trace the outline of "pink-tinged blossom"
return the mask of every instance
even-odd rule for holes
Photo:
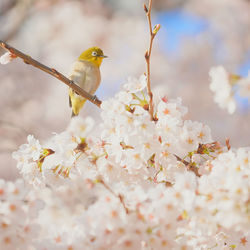
[[[39,232],[40,228],[36,221],[37,217],[38,219],[39,212],[44,206],[44,202],[38,200],[31,194],[32,192],[25,184],[22,180],[19,179],[14,182],[9,182],[0,180],[0,193],[4,193],[5,196],[0,195],[0,249],[15,249],[19,250],[26,249],[33,249],[35,241],[39,238]],[[39,206],[35,205],[39,203]]]
[[[166,123],[170,118],[175,119],[179,122],[181,122],[183,117],[187,112],[187,108],[183,106],[182,107],[182,102],[181,98],[166,100],[165,101],[164,97],[158,105],[157,110],[157,116],[159,119],[160,124],[162,123]]]
[[[1,56],[0,59],[0,64],[7,64],[17,57],[17,56],[9,52],[7,52]]]
[[[124,87],[124,89],[130,93],[136,93],[142,91],[146,88],[147,84],[147,80],[145,75],[141,75],[139,79],[138,79],[134,77],[130,77],[128,78],[127,83],[125,83],[123,87]]]
[[[180,136],[182,142],[183,148],[184,149],[186,150],[186,153],[196,150],[198,147],[199,143],[203,143],[212,142],[211,133],[210,128],[207,126],[201,123],[195,121],[195,122],[189,121],[191,120],[186,120],[184,123]]]
[[[15,153],[13,153],[13,156],[14,158],[17,157],[22,154],[24,157],[24,159],[28,159],[27,160],[32,158],[33,161],[35,161],[39,159],[40,155],[42,152],[42,148],[38,140],[34,138],[34,136],[33,135],[29,135],[27,138],[28,143],[26,144],[21,145],[18,152],[19,152],[19,154]]]
[[[71,123],[69,125],[67,129],[67,133],[68,131],[73,136],[81,138],[84,138],[88,136],[93,128],[94,128],[95,122],[92,117],[86,117],[83,119],[77,116],[71,119]]]
[[[6,214],[6,220],[2,221],[7,225],[21,217],[18,226],[27,222],[27,211],[29,211],[28,228],[38,232],[35,228],[38,222],[40,229],[40,236],[34,235],[32,239],[27,233],[25,240],[37,249],[80,249],[120,249],[146,250],[151,249],[229,249],[235,246],[241,250],[249,245],[249,200],[250,152],[249,148],[229,149],[212,140],[210,128],[202,123],[183,119],[188,109],[182,105],[181,99],[171,99],[163,98],[155,107],[157,121],[151,121],[145,105],[148,101],[133,86],[126,85],[127,91],[121,91],[112,98],[103,102],[101,106],[101,121],[97,124],[89,117],[84,119],[79,117],[72,119],[66,131],[59,134],[54,134],[45,143],[41,143],[31,136],[28,137],[28,143],[22,146],[12,155],[18,162],[17,166],[26,182],[36,187],[35,192],[16,192],[16,187],[23,191],[23,183],[7,184],[0,180],[0,199],[6,201],[1,207],[1,212]],[[23,197],[38,198],[42,200],[34,199],[24,208]],[[13,234],[11,240],[17,244],[18,240]],[[10,204],[17,208],[14,212],[9,209]],[[133,82],[142,82],[134,78]]]
[[[41,153],[42,155],[43,150],[38,140],[35,139],[34,136],[30,135],[27,137],[28,143],[29,144],[24,144],[20,146],[18,151],[14,152],[13,152],[12,156],[18,163],[17,162],[17,167],[20,172],[23,176],[24,179],[30,183],[33,183],[37,185],[41,185],[43,181],[42,182],[43,177],[39,168],[37,164],[38,159],[39,160]]]
[[[207,207],[207,214],[213,216],[213,220],[228,229],[233,228],[237,231],[242,230],[249,230],[249,216],[248,212],[249,202],[249,194],[250,186],[249,182],[250,172],[250,165],[249,148],[240,148],[237,150],[231,150],[225,153],[220,154],[217,158],[210,163],[212,166],[211,174],[202,176],[199,181],[199,192],[201,196],[199,200],[201,207]]]

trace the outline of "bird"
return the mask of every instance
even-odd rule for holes
[[[80,87],[87,92],[93,96],[100,84],[101,80],[100,67],[102,63],[103,59],[107,57],[99,47],[92,47],[82,52],[78,58],[73,64],[72,68],[69,75],[69,79],[71,80]],[[71,88],[69,90],[69,105],[72,109],[72,113],[71,117],[78,116],[80,111],[84,105],[87,100],[79,95]]]

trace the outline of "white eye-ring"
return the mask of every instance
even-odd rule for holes
[[[92,56],[97,56],[97,52],[95,51],[93,51],[92,54]]]

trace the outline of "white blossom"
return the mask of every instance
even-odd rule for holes
[[[38,218],[39,212],[44,206],[44,202],[38,200],[27,194],[32,192],[25,184],[22,180],[19,179],[14,182],[8,182],[0,179],[0,249],[30,249],[34,248],[34,243],[39,237],[40,226],[34,221]],[[41,205],[37,206],[38,202]]]
[[[16,58],[16,56],[9,52],[7,52],[0,57],[0,64],[8,64],[10,62],[15,58]]]
[[[124,84],[124,89],[128,91],[130,93],[136,93],[141,91],[145,89],[147,84],[147,80],[145,75],[141,75],[139,79],[138,79],[134,77],[129,77],[126,84]]]
[[[234,99],[234,94],[232,89],[232,85],[230,83],[229,75],[226,71],[222,66],[217,66],[219,67],[212,67],[209,73],[211,79],[210,88],[214,93],[214,101],[223,109],[227,109],[227,111],[231,114],[235,112],[236,107],[236,103]]]
[[[76,117],[72,119],[66,131],[59,134],[54,134],[43,144],[29,135],[27,144],[22,145],[12,156],[18,161],[17,166],[25,181],[35,187],[34,191],[16,192],[16,188],[23,190],[23,183],[8,184],[0,179],[0,198],[2,202],[0,213],[5,214],[5,218],[0,218],[7,226],[12,221],[16,223],[20,216],[18,227],[29,220],[29,230],[34,230],[34,234],[23,234],[25,247],[31,245],[36,249],[83,249],[125,249],[228,249],[233,248],[242,249],[249,246],[250,237],[249,233],[250,152],[249,148],[230,149],[213,140],[208,126],[196,121],[184,120],[188,109],[182,105],[180,98],[174,99],[163,98],[155,107],[157,121],[151,121],[146,105],[148,101],[140,91],[144,89],[130,84],[143,81],[135,79],[126,85],[126,91],[121,91],[112,98],[103,102],[101,106],[101,115],[102,121],[96,125],[91,117],[85,118]],[[16,247],[19,240],[13,232],[11,240]],[[220,68],[221,79],[226,81],[226,73]],[[26,206],[24,202],[25,196],[32,200]],[[13,213],[9,208],[10,203],[17,208]],[[0,228],[2,237],[6,242],[4,230]],[[39,223],[40,235],[36,234]],[[27,210],[29,215],[27,220]]]

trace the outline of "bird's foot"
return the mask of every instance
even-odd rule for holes
[[[94,102],[99,99],[97,97],[95,94],[92,98],[92,99]]]

